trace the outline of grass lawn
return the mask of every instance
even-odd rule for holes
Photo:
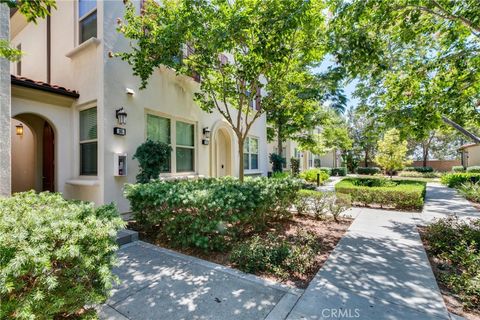
[[[344,179],[335,185],[335,189],[337,193],[346,194],[350,195],[352,204],[358,206],[365,206],[377,208],[420,211],[423,207],[426,188],[426,182],[417,180],[401,179],[387,179],[379,177],[349,177]]]

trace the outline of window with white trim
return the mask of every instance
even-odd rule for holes
[[[79,112],[80,126],[80,175],[93,176],[97,176],[97,156],[98,152],[97,133],[97,107],[86,109]]]
[[[194,172],[194,153],[195,149],[194,136],[194,125],[192,124],[179,121],[176,121],[176,172]]]
[[[89,39],[97,36],[97,0],[78,0],[78,11],[79,33],[79,44],[83,43]]]
[[[155,141],[159,141],[171,145],[171,128],[170,119],[149,114],[147,116],[147,139]],[[171,155],[169,159],[161,168],[161,172],[166,173],[171,172]]]
[[[258,138],[251,137],[247,137],[244,143],[244,170],[255,170],[259,168],[258,159],[259,150],[258,143]]]

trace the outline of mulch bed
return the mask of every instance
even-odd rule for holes
[[[267,230],[263,231],[262,235],[268,232],[281,236],[295,235],[298,231],[302,230],[314,233],[320,244],[320,250],[315,258],[314,266],[304,274],[293,273],[289,274],[287,278],[279,278],[271,274],[256,274],[260,277],[300,288],[306,288],[315,275],[324,263],[352,222],[351,218],[340,218],[338,223],[329,218],[325,220],[317,220],[309,216],[301,215],[296,215],[289,220],[270,223]],[[223,265],[233,267],[230,261],[230,252],[206,252],[199,249],[172,247],[166,240],[158,236],[158,232],[147,233],[143,230],[133,221],[129,222],[128,228],[139,232],[139,238],[144,241],[166,248],[175,250],[182,253]],[[240,240],[241,241],[248,240],[248,237]]]
[[[441,282],[440,277],[441,272],[439,268],[440,261],[432,255],[429,251],[429,247],[428,243],[425,238],[426,228],[424,227],[418,227],[419,232],[429,260],[431,266],[444,301],[449,312],[463,317],[469,320],[480,320],[480,310],[464,310],[462,303],[456,294],[454,293],[447,287]]]

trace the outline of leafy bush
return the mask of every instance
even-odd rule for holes
[[[330,175],[331,177],[332,173],[332,168],[328,167],[320,167],[319,170],[323,171]]]
[[[398,176],[403,177],[423,178],[435,178],[439,177],[439,174],[434,172],[426,172],[408,171],[402,171],[398,173]]]
[[[385,206],[397,209],[410,210],[420,210],[423,206],[426,187],[426,183],[418,181],[377,179],[375,178],[346,178],[334,185],[338,194],[346,194],[350,195],[353,204],[358,204],[363,206],[376,205],[383,207]]]
[[[331,171],[331,176],[346,176],[347,174],[347,168],[345,167],[339,167],[335,168],[332,168]]]
[[[240,270],[251,273],[264,272],[268,272],[283,277],[292,272],[304,273],[314,266],[316,254],[319,250],[318,242],[313,234],[305,232],[299,232],[288,239],[281,238],[272,234],[267,234],[264,239],[256,235],[246,242],[242,242],[233,248],[230,259]]]
[[[309,182],[313,182],[316,183],[317,181],[317,175],[319,175],[319,180],[320,184],[322,184],[330,178],[329,174],[322,170],[316,168],[314,169],[309,169],[304,171],[300,173],[300,178],[301,178]]]
[[[290,162],[291,172],[293,176],[298,176],[298,175],[300,171],[300,159],[291,157]]]
[[[478,202],[480,202],[480,183],[478,182],[474,183],[470,182],[465,182],[467,183],[462,183],[458,188],[459,192],[466,198],[471,201]]]
[[[9,319],[49,319],[74,316],[85,307],[104,301],[115,279],[110,270],[115,261],[116,233],[124,224],[113,204],[95,209],[92,204],[64,200],[60,194],[46,193],[36,194],[31,191],[16,194],[10,198],[0,199],[0,314]],[[83,312],[85,316],[93,316],[95,310],[91,309]]]
[[[223,250],[228,248],[229,244],[241,234],[254,229],[262,229],[269,220],[286,218],[291,215],[289,209],[293,202],[300,185],[299,181],[291,178],[280,179],[256,178],[247,178],[243,184],[238,179],[230,177],[217,179],[211,178],[192,181],[154,181],[147,184],[126,185],[125,194],[131,205],[135,218],[141,226],[147,229],[154,227],[174,245],[185,247],[196,247],[208,250]]]
[[[381,173],[381,169],[377,167],[358,167],[356,170],[357,174],[366,175],[372,175],[376,174]]]
[[[270,156],[270,163],[272,163],[272,170],[274,173],[281,172],[283,171],[283,167],[286,163],[286,159],[279,154],[271,153]]]
[[[273,172],[272,177],[272,178],[277,179],[284,179],[290,177],[290,176],[289,172]]]
[[[452,172],[465,172],[465,167],[461,166],[452,166]]]
[[[320,168],[321,166],[321,160],[317,158],[315,159],[314,160],[314,167],[316,168]]]
[[[480,166],[471,166],[466,168],[466,172],[471,173],[480,173]]]
[[[168,163],[172,149],[172,147],[165,143],[157,141],[148,140],[140,145],[137,149],[132,159],[136,159],[139,161],[140,171],[136,178],[138,183],[146,183],[153,179],[158,179],[163,166],[164,166]]]
[[[300,190],[297,195],[295,206],[299,214],[309,214],[314,216],[318,219],[324,219],[327,214],[331,214],[336,222],[338,222],[338,218],[341,213],[351,206],[351,201],[348,195],[339,194],[337,195],[332,192],[323,192],[308,190]]]
[[[475,183],[479,181],[480,181],[480,173],[447,173],[441,177],[441,182],[449,187],[457,187],[462,184],[468,182]]]
[[[403,171],[410,171],[423,173],[432,172],[434,171],[432,167],[428,166],[424,167],[407,167],[403,168]]]
[[[438,269],[440,281],[456,294],[462,300],[464,307],[480,310],[480,219],[469,221],[463,221],[455,217],[441,219],[427,227],[425,235],[428,245],[428,252],[438,259],[442,267]]]

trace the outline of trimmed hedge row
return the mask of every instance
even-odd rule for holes
[[[337,193],[346,194],[350,195],[352,203],[367,206],[373,205],[382,207],[386,207],[405,210],[419,210],[423,207],[426,188],[426,183],[417,181],[403,180],[389,180],[381,178],[345,178],[334,186]]]
[[[403,171],[411,171],[423,173],[429,173],[434,171],[432,167],[428,166],[424,167],[407,167],[403,168]]]
[[[113,204],[96,208],[93,204],[63,200],[60,194],[48,193],[37,194],[31,191],[15,194],[9,198],[0,199],[0,319],[78,319],[80,314],[86,319],[94,318],[96,313],[92,306],[105,301],[116,278],[110,270],[115,262],[115,252],[117,248],[115,240],[117,231],[125,226]]]
[[[441,177],[441,182],[449,187],[457,187],[464,183],[470,182],[473,183],[480,181],[480,173],[447,173]]]
[[[346,176],[347,174],[347,168],[345,167],[339,167],[335,168],[332,168],[331,171],[331,176]]]
[[[461,166],[452,166],[452,172],[465,172],[465,167]]]
[[[359,167],[356,169],[356,173],[358,174],[365,175],[372,175],[381,173],[381,169],[378,167]]]
[[[480,173],[480,166],[469,166],[471,167],[467,167],[466,172],[471,173]]]
[[[247,178],[242,184],[237,178],[227,177],[218,179],[212,178],[189,181],[155,181],[145,184],[126,185],[125,196],[129,200],[137,222],[145,228],[159,228],[159,232],[165,235],[172,244],[183,247],[196,247],[208,250],[223,250],[229,247],[231,241],[245,232],[255,229],[262,229],[269,220],[285,218],[290,216],[289,208],[293,202],[300,187],[300,181],[291,178],[279,179],[257,178]]]

